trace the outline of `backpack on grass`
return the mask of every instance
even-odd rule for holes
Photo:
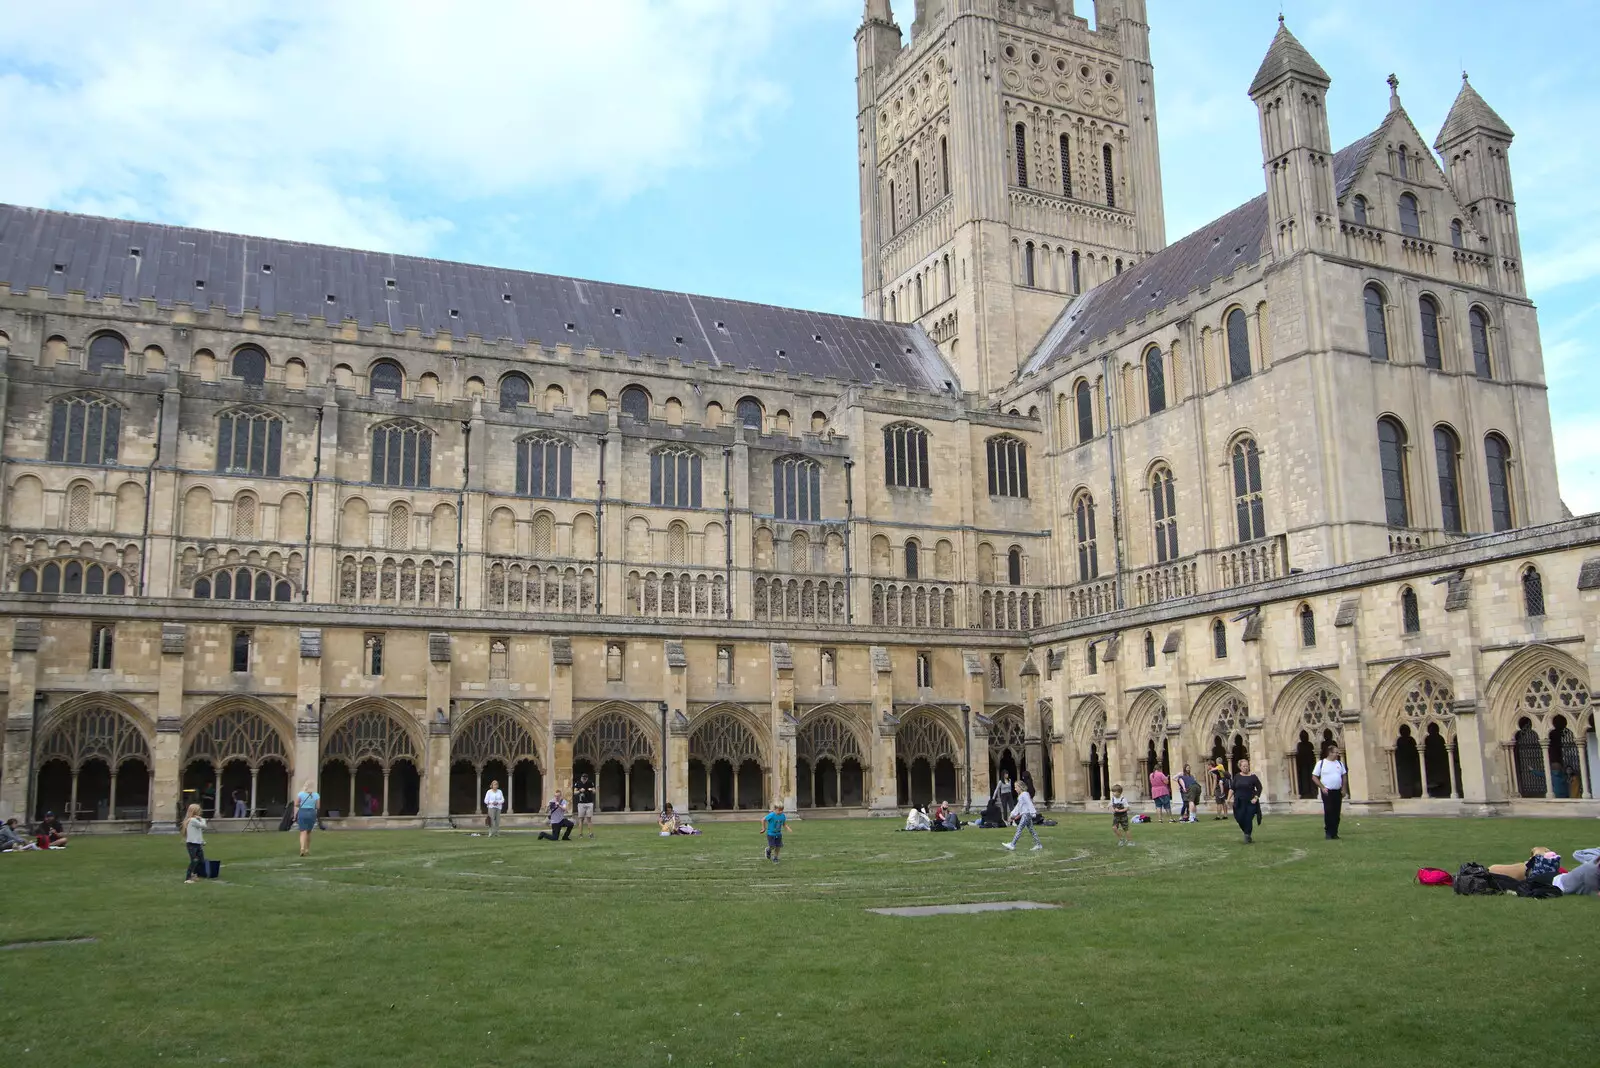
[[[1417,870],[1417,879],[1420,884],[1434,886],[1453,886],[1453,881],[1449,873],[1442,869],[1428,867]]]
[[[1501,892],[1494,882],[1490,873],[1486,867],[1476,862],[1468,862],[1463,864],[1454,879],[1453,884],[1455,892],[1462,895],[1497,894]]]

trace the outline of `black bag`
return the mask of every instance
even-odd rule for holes
[[[1495,885],[1491,875],[1486,867],[1476,862],[1468,862],[1463,864],[1452,882],[1455,893],[1465,895],[1488,894],[1497,894],[1501,892]]]
[[[294,825],[296,820],[296,812],[294,803],[287,805],[279,822],[278,829],[281,832],[290,830]]]
[[[1531,879],[1520,882],[1515,892],[1519,897],[1539,899],[1563,897],[1563,891],[1549,879]]]

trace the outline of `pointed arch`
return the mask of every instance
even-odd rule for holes
[[[1314,743],[1319,743],[1325,730],[1331,730],[1335,741],[1341,736],[1342,699],[1339,686],[1320,672],[1304,671],[1292,677],[1279,693],[1269,720],[1270,737],[1275,752],[1293,752],[1301,731],[1306,731]]]
[[[654,764],[658,761],[658,735],[661,726],[638,706],[628,702],[611,701],[589,710],[574,723],[574,760],[588,759],[598,767],[605,759],[619,759],[627,766],[638,758]]]
[[[376,760],[386,770],[399,761],[410,761],[420,773],[423,769],[421,754],[425,752],[425,740],[414,716],[403,707],[381,698],[362,698],[339,709],[323,727],[322,763],[339,762],[354,767],[368,760]]]
[[[452,723],[450,753],[451,762],[465,761],[479,770],[489,761],[499,761],[509,770],[522,760],[529,760],[542,771],[544,767],[536,739],[542,732],[541,727],[517,705],[501,699],[493,699],[475,704]]]
[[[66,760],[75,771],[90,759],[102,759],[113,767],[128,759],[142,760],[147,768],[153,768],[151,753],[154,725],[145,713],[127,700],[105,691],[94,691],[74,696],[49,711],[38,728],[40,741],[36,759],[39,767],[50,760]]]
[[[1575,730],[1593,708],[1588,672],[1583,664],[1564,651],[1548,645],[1538,644],[1521,648],[1496,669],[1485,688],[1486,703],[1491,725],[1490,736],[1505,742],[1512,737],[1521,718],[1531,718],[1535,727],[1548,728],[1550,719],[1561,714]]]
[[[222,697],[207,705],[185,722],[182,734],[182,765],[186,768],[194,759],[209,759],[219,767],[233,760],[243,760],[252,768],[259,768],[265,761],[276,760],[293,773],[294,726],[282,712],[260,699],[243,695]]]
[[[1230,751],[1236,737],[1248,742],[1247,724],[1250,714],[1247,698],[1235,687],[1225,682],[1214,682],[1204,690],[1195,703],[1189,716],[1192,750],[1209,755],[1213,752],[1215,740],[1221,738],[1225,749]]]
[[[1129,707],[1126,720],[1126,734],[1142,750],[1144,742],[1153,740],[1159,749],[1166,736],[1167,710],[1166,704],[1158,690],[1145,689],[1138,692]]]

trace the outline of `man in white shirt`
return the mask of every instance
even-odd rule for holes
[[[1011,815],[1017,822],[1017,830],[1011,842],[1002,844],[1008,850],[1013,851],[1025,828],[1032,837],[1034,843],[1032,850],[1042,850],[1042,844],[1033,825],[1037,814],[1029,792],[1024,785],[1018,784],[1016,799]]]
[[[1341,754],[1338,745],[1332,743],[1313,768],[1312,777],[1319,790],[1324,809],[1325,840],[1337,840],[1341,814],[1345,782],[1348,771],[1340,758]]]
[[[499,789],[498,780],[493,780],[484,796],[484,803],[488,816],[490,828],[490,837],[498,836],[499,832],[501,813],[504,807],[504,793]]]

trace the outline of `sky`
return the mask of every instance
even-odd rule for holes
[[[435,257],[854,314],[861,313],[853,39],[863,0],[382,0],[162,0],[148,4],[58,0],[7,6],[0,48],[0,201]],[[1387,110],[1391,71],[1412,121],[1432,139],[1459,87],[1461,70],[1517,134],[1511,153],[1527,280],[1539,312],[1563,497],[1575,513],[1600,511],[1600,378],[1587,364],[1600,295],[1600,185],[1582,147],[1600,109],[1600,80],[1585,76],[1590,45],[1600,36],[1600,5],[1588,0],[1544,0],[1525,6],[1483,0],[1149,0],[1169,242],[1257,194],[1263,188],[1257,120],[1246,89],[1275,31],[1278,13],[1334,79],[1327,106],[1336,147],[1375,129]],[[909,34],[913,0],[894,0],[897,19]],[[1093,19],[1093,0],[1078,0],[1078,14]]]

